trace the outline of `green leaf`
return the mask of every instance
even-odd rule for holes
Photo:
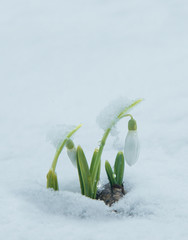
[[[118,185],[122,185],[124,172],[124,157],[123,152],[118,152],[118,153],[115,160],[114,168],[114,172],[116,176],[116,181]]]
[[[107,160],[105,163],[105,168],[109,181],[111,185],[112,186],[116,184],[116,181],[115,181],[113,172],[109,162]]]
[[[81,191],[82,195],[85,195],[84,188],[84,186],[81,172],[80,167],[80,165],[78,159],[78,150],[77,152],[77,167],[78,173],[80,184]]]
[[[96,158],[98,153],[98,149],[96,148],[93,154],[90,167],[90,171],[91,177],[93,175],[93,171],[96,163]]]
[[[87,197],[91,197],[92,192],[91,185],[91,180],[90,173],[87,161],[83,151],[81,147],[82,146],[78,146],[77,151],[77,157],[78,155],[77,159],[79,168],[78,173],[80,175],[80,179],[82,179],[83,186],[80,186],[84,188],[84,195],[89,196]]]
[[[92,193],[92,198],[96,199],[97,185],[100,178],[100,165],[101,165],[99,161],[99,165],[95,164],[97,163],[96,161],[97,159],[98,149],[96,148],[93,154],[91,163],[90,167],[91,183],[93,192]],[[95,168],[97,171],[96,176],[94,176],[94,172]]]
[[[98,183],[100,179],[100,174],[101,166],[101,162],[98,167],[97,175],[94,181],[94,183],[92,180],[93,188],[93,198],[96,199],[97,187]]]

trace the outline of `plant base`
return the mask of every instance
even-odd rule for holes
[[[98,190],[96,198],[99,200],[100,200],[104,201],[106,205],[110,206],[121,199],[126,193],[124,189],[123,184],[122,186],[118,185],[114,185],[112,188],[109,183],[105,185],[104,185],[103,189],[99,190]]]

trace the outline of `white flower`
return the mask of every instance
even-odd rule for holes
[[[132,118],[129,122],[128,126],[129,130],[125,140],[124,155],[126,161],[129,166],[131,166],[135,164],[137,162],[139,154],[140,147],[139,142],[137,131],[136,121],[133,119]]]
[[[137,131],[131,130],[133,131],[128,131],[128,133],[126,137],[125,142],[124,153],[125,159],[128,165],[131,166],[135,164],[137,162],[139,154],[139,148],[140,150],[138,136]]]
[[[67,150],[67,154],[69,158],[74,166],[75,167],[77,168],[77,151],[73,142],[71,139],[68,139],[66,143]]]
[[[68,149],[67,147],[67,154],[69,158],[74,166],[75,167],[77,168],[77,151],[75,147],[71,148],[73,149]]]

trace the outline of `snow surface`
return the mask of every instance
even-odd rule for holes
[[[1,165],[0,184],[0,239],[12,240],[41,239],[91,240],[95,239],[162,240],[186,240],[188,236],[188,163],[187,159],[188,153],[188,113],[187,109],[188,101],[188,73],[187,69],[188,61],[188,2],[184,0],[156,0],[148,1],[96,0],[92,1],[76,0],[64,1],[10,0],[1,2],[0,13],[0,79],[1,83],[0,92],[0,161]],[[137,122],[141,148],[139,160],[133,167],[125,166],[125,186],[128,192],[125,197],[111,208],[105,206],[103,202],[92,200],[81,196],[76,169],[72,166],[65,151],[61,154],[57,168],[60,191],[55,193],[46,189],[46,177],[56,149],[46,140],[49,130],[63,124],[73,125],[84,124],[74,137],[75,144],[82,146],[88,159],[91,159],[92,153],[101,139],[103,132],[96,124],[96,118],[102,109],[112,101],[121,96],[133,99],[142,97],[146,100],[131,111]],[[117,125],[118,137],[109,137],[102,156],[102,165],[107,159],[113,164],[118,149],[122,149],[127,130],[127,120],[123,119]],[[101,183],[106,183],[107,179],[103,166]]]

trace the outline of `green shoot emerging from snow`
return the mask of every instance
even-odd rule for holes
[[[77,165],[79,178],[80,182],[81,192],[82,194],[91,198],[95,199],[96,197],[97,188],[97,184],[99,180],[100,174],[100,164],[98,167],[96,176],[94,176],[93,172],[96,158],[98,153],[98,149],[95,149],[92,159],[90,167],[89,167],[84,153],[81,147],[79,146],[78,145],[77,152]]]
[[[51,167],[47,175],[47,188],[53,188],[54,190],[58,190],[58,183],[57,176],[55,172],[56,167],[58,158],[66,143],[69,138],[82,126],[81,124],[79,125],[74,129],[71,132],[70,131],[66,137],[60,145],[59,147],[56,151],[53,162],[52,163]]]
[[[115,115],[111,122],[105,130],[104,134],[100,143],[99,149],[95,149],[91,162],[91,165],[89,166],[87,161],[83,150],[81,146],[75,147],[73,142],[70,138],[82,125],[78,125],[74,130],[69,133],[60,146],[57,150],[50,170],[47,175],[47,188],[53,188],[54,190],[58,190],[58,186],[57,177],[55,170],[58,158],[65,144],[67,148],[67,153],[71,161],[75,167],[77,167],[80,184],[81,192],[84,195],[93,199],[96,199],[97,189],[97,185],[99,181],[100,177],[101,159],[102,154],[107,138],[112,129],[117,123],[121,119],[129,116],[133,119],[132,115],[126,113],[129,110],[142,101],[142,99],[139,99],[131,103],[122,109],[119,113]],[[124,168],[124,156],[122,152],[119,152],[116,157],[114,168],[114,172],[112,169],[108,161],[106,161],[105,166],[106,172],[110,183],[112,187],[116,185],[122,186],[123,182]]]
[[[112,188],[115,184],[116,185],[122,186],[123,182],[124,168],[124,157],[123,152],[118,152],[118,153],[115,160],[114,168],[114,172],[113,172],[109,162],[107,160],[105,163],[105,169],[111,186]]]
[[[95,179],[98,173],[98,169],[101,164],[101,157],[103,150],[104,147],[108,136],[113,127],[116,125],[119,120],[125,117],[129,116],[133,117],[129,114],[126,114],[127,110],[128,111],[136,105],[142,101],[142,99],[138,99],[128,106],[127,106],[119,113],[118,117],[115,116],[111,123],[110,127],[105,130],[107,131],[105,131],[102,139],[100,144],[99,151],[95,160],[94,168],[93,172],[93,176]]]

